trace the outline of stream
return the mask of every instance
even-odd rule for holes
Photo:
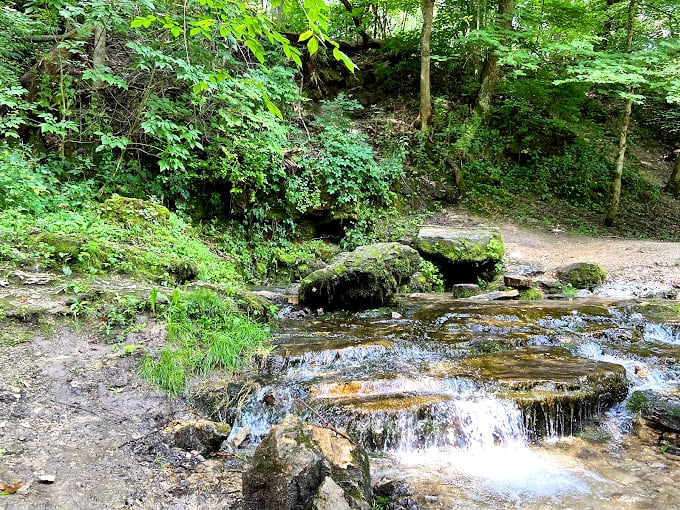
[[[405,301],[392,308],[282,321],[274,341],[276,348],[262,361],[258,388],[241,402],[235,425],[250,427],[251,436],[262,437],[291,411],[314,423],[324,420],[345,431],[370,452],[373,480],[404,479],[414,488],[421,509],[547,508],[604,509],[639,508],[680,508],[680,459],[656,446],[642,443],[633,432],[632,416],[625,404],[634,390],[651,390],[664,395],[678,394],[680,375],[680,323],[669,302],[595,300],[519,302],[472,302],[438,294]]]

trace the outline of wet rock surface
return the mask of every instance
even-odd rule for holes
[[[536,346],[505,351],[467,359],[463,364],[472,370],[471,374],[482,379],[487,384],[496,385],[502,389],[499,395],[517,402],[523,414],[525,426],[532,437],[556,435],[571,435],[577,432],[603,410],[625,399],[629,386],[624,366],[617,364],[590,360],[575,356],[563,347]]]
[[[636,418],[633,423],[637,434],[643,439],[674,455],[680,455],[680,398],[661,395],[649,390],[634,392],[628,404],[629,409],[637,411]]]

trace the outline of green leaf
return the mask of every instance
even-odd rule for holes
[[[301,42],[302,42],[308,39],[313,36],[313,31],[311,30],[309,30],[301,34],[300,35],[298,41]]]
[[[283,116],[282,113],[278,107],[274,104],[272,102],[267,95],[263,95],[263,99],[267,108],[269,111],[271,113],[281,120],[283,120]]]
[[[353,73],[356,69],[356,66],[348,56],[337,48],[333,48],[333,55],[336,60],[343,62],[347,69]]]
[[[148,28],[151,24],[151,23],[157,19],[153,14],[148,16],[139,16],[131,21],[131,28],[137,28],[141,27]]]
[[[307,44],[307,48],[309,52],[310,55],[314,55],[318,50],[319,46],[319,42],[317,38],[313,38],[308,40]]]

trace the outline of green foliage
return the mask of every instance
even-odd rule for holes
[[[106,208],[92,201],[91,197],[96,194],[91,181],[82,181],[76,184],[62,181],[55,174],[56,165],[37,162],[20,149],[1,147],[0,152],[5,157],[0,162],[0,206],[0,257],[22,264],[61,269],[66,266],[71,270],[89,273],[108,271],[135,274],[146,278],[168,282],[183,281],[182,277],[184,260],[196,265],[197,276],[203,280],[221,282],[239,280],[232,262],[214,253],[199,239],[198,235],[184,219],[165,210],[168,217],[166,222],[147,223],[142,216],[139,223],[119,220],[127,217],[111,212],[111,207],[123,207],[125,202],[113,200]],[[148,210],[153,211],[160,206],[149,204]]]
[[[345,235],[341,241],[342,249],[351,250],[361,245],[378,242],[397,241],[407,238],[412,238],[423,223],[426,216],[422,213],[417,213],[404,216],[393,210],[386,210],[367,208],[363,208],[358,211],[357,218],[345,231]]]
[[[234,301],[230,299],[221,297],[208,289],[200,289],[190,292],[175,291],[164,315],[167,323],[168,333],[166,344],[157,356],[145,356],[139,371],[146,379],[162,388],[172,395],[177,395],[184,392],[189,378],[196,375],[204,375],[215,370],[233,371],[245,366],[252,355],[264,348],[269,337],[269,330],[240,314]]]
[[[520,290],[519,297],[519,301],[533,301],[542,300],[542,294],[538,289],[530,288],[528,289],[524,289]]]
[[[565,296],[574,297],[578,294],[578,289],[574,287],[573,287],[571,283],[567,284],[561,288],[561,293],[565,295]]]
[[[288,177],[286,199],[298,213],[305,213],[325,208],[333,212],[357,211],[359,204],[388,205],[392,202],[391,185],[402,176],[403,151],[394,150],[378,161],[366,135],[352,124],[350,115],[361,109],[359,103],[340,94],[334,100],[322,103],[321,113],[311,124],[315,134],[305,145],[305,151],[297,163],[299,171]]]
[[[439,270],[432,262],[422,259],[419,261],[419,272],[425,280],[425,286],[427,291],[442,292],[444,291],[445,283],[443,276]]]

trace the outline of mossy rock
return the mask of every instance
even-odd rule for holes
[[[53,253],[57,260],[72,260],[77,261],[79,255],[86,241],[83,236],[69,235],[61,233],[49,232],[42,232],[32,237],[32,245],[46,245]]]
[[[252,292],[242,289],[237,289],[233,296],[239,309],[246,315],[256,320],[264,321],[272,318],[272,303],[267,299]]]
[[[199,267],[195,262],[189,259],[172,256],[164,256],[154,252],[137,248],[131,248],[120,247],[117,256],[121,258],[122,262],[117,265],[122,272],[141,276],[156,281],[161,281],[168,280],[170,283],[181,284],[197,279],[199,272]]]
[[[641,418],[653,424],[656,428],[660,428],[675,432],[680,434],[680,398],[675,397],[667,397],[660,395],[648,390],[649,391],[636,391],[632,394],[626,407],[630,410],[639,413]]]
[[[125,225],[129,227],[140,226],[167,226],[170,216],[170,211],[162,205],[139,199],[118,196],[114,196],[101,204],[101,213],[103,218],[112,223],[116,223]]]
[[[480,279],[490,281],[495,277],[500,269],[505,249],[500,229],[494,228],[478,227],[462,228],[435,226],[423,226],[413,241],[413,246],[421,255],[425,259],[435,264],[439,269],[444,277],[447,287],[460,283],[475,283]]]
[[[574,288],[581,289],[587,289],[591,290],[605,282],[607,278],[607,274],[605,270],[600,264],[588,262],[579,262],[557,268],[556,273],[559,280],[566,284],[571,284]]]
[[[379,243],[360,247],[352,252],[339,254],[328,266],[312,273],[302,280],[299,289],[299,304],[314,308],[355,310],[381,306],[391,301],[396,293],[404,286],[408,287],[411,277],[419,268],[420,257],[414,249],[398,243]]]
[[[660,395],[650,390],[645,391],[637,391],[632,394],[627,405],[627,410],[637,412],[633,424],[636,433],[643,441],[655,444],[662,452],[676,455],[680,455],[680,398],[672,396]]]

